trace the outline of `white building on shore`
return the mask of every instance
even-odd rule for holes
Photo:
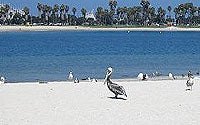
[[[93,9],[91,12],[86,13],[86,17],[85,15],[86,20],[90,19],[94,19],[92,20],[96,21],[96,17],[94,15]]]

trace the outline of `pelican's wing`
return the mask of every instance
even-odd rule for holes
[[[123,86],[120,86],[122,90],[124,95],[127,97],[127,95]]]
[[[119,94],[120,95],[126,95],[125,88],[124,90],[123,86],[119,86],[118,84],[113,83],[109,85],[112,87],[110,89],[115,92]]]
[[[191,80],[187,80],[186,85],[188,86],[192,86],[194,84],[193,80],[189,79]]]

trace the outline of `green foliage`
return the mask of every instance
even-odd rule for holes
[[[62,5],[56,4],[51,6],[39,3],[37,4],[38,16],[31,15],[28,7],[23,7],[24,14],[16,13],[8,13],[8,11],[11,7],[7,4],[0,7],[0,24],[8,25],[17,24],[25,24],[28,22],[36,23],[39,25],[95,25],[95,27],[156,27],[165,27],[167,24],[186,27],[199,27],[200,23],[200,7],[195,6],[191,2],[179,4],[177,7],[173,8],[169,6],[165,9],[161,7],[157,8],[153,7],[148,0],[141,0],[140,5],[139,6],[123,7],[117,7],[118,2],[115,0],[109,0],[108,2],[109,10],[101,7],[96,8],[95,19],[86,19],[87,11],[85,8],[82,8],[81,11],[82,17],[77,17],[76,14],[77,10],[81,10],[73,7],[70,9],[68,5],[60,4]],[[170,16],[175,14],[175,17]],[[5,15],[10,15],[8,16]]]

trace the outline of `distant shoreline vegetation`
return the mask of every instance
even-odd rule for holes
[[[44,25],[75,26],[90,26],[96,28],[101,28],[101,27],[105,28],[109,27],[124,28],[139,28],[137,27],[164,28],[170,26],[175,26],[183,28],[187,27],[188,28],[200,28],[200,7],[195,6],[193,3],[180,3],[177,7],[173,8],[169,5],[166,9],[161,7],[157,8],[153,7],[148,0],[141,0],[140,6],[127,7],[117,7],[117,0],[110,0],[108,3],[109,9],[104,9],[106,8],[99,7],[93,12],[89,12],[84,8],[80,9],[82,14],[80,17],[76,16],[77,10],[75,7],[69,7],[68,5],[60,4],[62,5],[56,4],[51,6],[40,3],[37,4],[36,7],[38,11],[38,15],[34,15],[30,14],[30,9],[27,7],[25,7],[21,10],[14,9],[10,5],[6,4],[0,4],[0,25]]]

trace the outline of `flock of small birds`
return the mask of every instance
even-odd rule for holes
[[[71,81],[73,81],[75,83],[79,83],[81,81],[76,77],[75,79],[73,73],[74,72],[70,71],[68,76],[68,80]],[[89,78],[84,78],[80,80],[84,81],[95,82],[97,82],[97,79],[88,77]]]
[[[194,78],[193,73],[192,75],[191,71],[188,71],[188,73],[186,75],[182,74],[182,77],[187,77],[187,81],[186,84],[187,88],[186,91],[189,90],[193,91],[192,90],[192,86],[194,85]],[[74,72],[70,71],[68,76],[68,80],[71,81],[73,81],[74,83],[78,83],[81,81],[76,77],[75,79],[73,73]],[[137,77],[139,81],[140,80],[148,80],[149,78],[148,74],[139,73]],[[93,83],[97,82],[97,79],[88,77],[89,78],[84,78],[80,80],[82,81],[86,81],[93,82]],[[149,76],[152,77],[157,77],[162,75],[162,73],[160,73],[156,71],[156,72],[153,73]],[[169,79],[175,80],[176,78],[173,73],[170,72],[168,75]],[[0,78],[0,84],[5,84],[6,82],[6,78],[2,76]],[[46,84],[49,82],[45,81],[39,81],[40,84]],[[199,72],[198,72],[194,74],[195,75],[199,75]],[[108,70],[110,68],[109,66]]]

